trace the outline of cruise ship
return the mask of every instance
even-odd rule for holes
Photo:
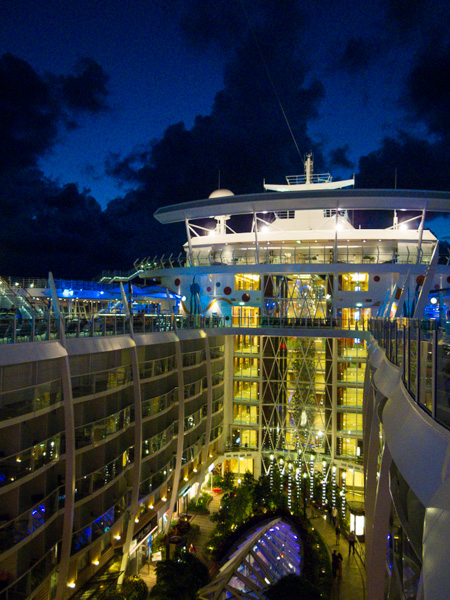
[[[154,216],[170,237],[170,224],[185,223],[187,240],[183,251],[137,261],[129,274],[106,273],[97,284],[56,280],[1,280],[0,295],[0,600],[59,600],[77,595],[115,558],[120,557],[120,575],[138,572],[156,534],[164,531],[210,481],[212,473],[232,472],[237,479],[249,471],[256,478],[286,464],[341,491],[339,509],[349,511],[352,529],[366,540],[367,598],[447,599],[450,593],[450,494],[448,470],[450,414],[447,385],[450,370],[447,292],[450,282],[450,267],[440,254],[438,239],[424,226],[429,213],[450,211],[449,192],[354,189],[354,179],[334,183],[329,175],[313,175],[312,155],[307,155],[303,176],[287,177],[285,184],[264,184],[265,191],[239,197],[226,189],[215,190],[209,198],[160,208]]]

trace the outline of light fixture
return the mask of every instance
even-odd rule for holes
[[[99,560],[94,560],[93,563],[93,565],[98,566],[99,564]]]
[[[76,583],[74,582],[69,582],[68,584],[67,582],[67,587],[72,588],[72,589],[76,587]]]

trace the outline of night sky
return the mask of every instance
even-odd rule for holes
[[[3,0],[0,6],[0,202],[3,217],[0,227],[0,274],[43,277],[50,269],[58,276],[92,278],[103,269],[130,268],[134,259],[166,251],[178,252],[184,236],[176,227],[164,232],[152,216],[158,206],[207,197],[216,186],[220,170],[221,185],[239,193],[262,191],[262,180],[282,183],[286,174],[303,173],[302,162],[279,108],[281,102],[301,155],[313,150],[317,171],[331,171],[335,178],[349,178],[355,171],[357,187],[393,188],[396,168],[398,188],[450,190],[450,8],[448,2],[325,0],[319,3],[282,0],[225,0],[119,1]],[[434,220],[428,225],[442,238],[450,237],[446,222]]]

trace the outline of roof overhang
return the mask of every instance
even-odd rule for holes
[[[450,212],[450,192],[437,191],[349,189],[350,190],[315,190],[299,192],[291,192],[261,193],[236,196],[226,196],[222,198],[206,199],[182,203],[160,208],[154,213],[154,217],[162,224],[167,224],[224,215],[234,215],[293,210],[320,210],[324,209],[355,210],[413,210],[422,211],[425,207],[428,212]]]

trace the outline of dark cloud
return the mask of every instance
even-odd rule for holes
[[[388,0],[388,9],[387,13],[388,19],[392,21],[402,30],[408,30],[421,23],[430,9],[433,11],[433,7],[428,5],[422,0]]]
[[[404,97],[404,102],[414,118],[424,121],[431,132],[449,138],[450,134],[450,42],[443,45],[435,43],[418,56],[416,63],[406,80],[406,91]]]
[[[350,38],[346,43],[341,56],[338,61],[338,67],[343,70],[350,73],[354,73],[362,71],[366,69],[370,66],[372,59],[376,56],[378,51],[377,44],[361,37]]]
[[[127,183],[137,183],[136,189],[108,205],[105,215],[116,239],[126,236],[126,247],[135,249],[133,258],[160,250],[159,231],[152,214],[159,206],[207,197],[217,186],[219,172],[222,187],[230,187],[234,193],[249,193],[262,188],[263,179],[283,182],[287,173],[303,172],[302,158],[298,154],[280,107],[280,102],[300,149],[314,149],[317,167],[324,163],[321,154],[307,134],[307,123],[315,117],[323,94],[323,86],[317,81],[306,83],[306,68],[293,50],[298,47],[303,22],[296,2],[287,2],[290,11],[278,10],[279,3],[262,2],[257,4],[264,7],[256,21],[256,26],[250,31],[248,26],[239,34],[241,40],[230,55],[225,68],[223,89],[216,95],[210,115],[197,117],[191,130],[181,122],[168,127],[160,140],[153,141],[124,158],[109,156],[107,172]],[[183,241],[185,234],[177,235],[172,227],[172,249]],[[207,17],[202,13],[193,17],[201,22]],[[232,17],[230,23],[223,23],[224,28],[234,27]],[[203,13],[217,8],[207,5]]]
[[[398,189],[450,190],[450,152],[446,144],[416,138],[402,131],[397,138],[385,138],[379,149],[361,158],[359,162],[359,172],[356,179],[357,187],[364,188],[393,189],[396,183]]]
[[[0,59],[0,170],[24,168],[34,165],[39,157],[46,153],[55,142],[58,131],[58,121],[60,112],[52,97],[51,91],[45,81],[40,77],[36,73],[28,63],[10,54],[5,54]]]
[[[346,169],[351,169],[355,166],[348,157],[348,152],[349,154],[350,149],[348,144],[344,145],[344,146],[331,150],[329,154],[329,161],[331,166],[342,167]]]
[[[73,112],[95,112],[106,109],[105,101],[107,94],[106,84],[107,78],[100,66],[91,59],[82,59],[75,67],[76,75],[60,76],[48,74],[44,77],[39,76],[27,62],[10,54],[5,54],[0,59],[0,170],[8,169],[27,168],[35,165],[38,159],[46,154],[54,145],[63,126],[71,128],[77,125]]]
[[[93,113],[103,111],[108,108],[106,101],[108,94],[107,83],[109,79],[100,65],[91,58],[83,58],[76,63],[73,75],[63,76],[60,79],[62,87],[63,98],[70,109],[77,111],[85,111]]]
[[[78,276],[81,265],[91,277],[99,272],[103,250],[109,248],[109,240],[102,227],[103,218],[99,204],[86,191],[80,192],[76,184],[61,186],[47,178],[38,167],[39,159],[51,151],[66,128],[76,126],[78,115],[104,110],[106,106],[106,79],[101,68],[92,59],[85,59],[77,64],[74,75],[64,76],[49,74],[41,76],[25,61],[6,53],[0,59],[0,208],[2,214],[0,272],[4,274],[33,275],[45,275],[46,269],[51,268],[62,275]],[[100,238],[103,245],[97,246]]]

